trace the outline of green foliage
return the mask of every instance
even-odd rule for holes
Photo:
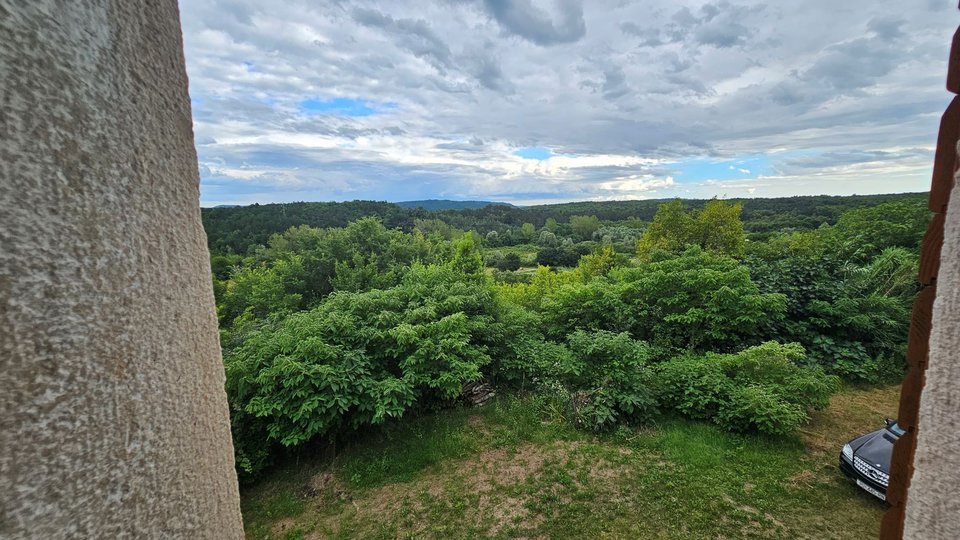
[[[600,220],[595,216],[591,215],[589,216],[571,216],[569,222],[572,233],[581,240],[587,240],[591,239],[593,234],[600,228]]]
[[[477,276],[483,275],[484,269],[484,263],[483,258],[479,244],[475,239],[473,234],[465,234],[455,241],[453,245],[454,252],[450,265],[454,271],[463,274]]]
[[[380,423],[390,417],[398,417],[418,402],[456,398],[464,383],[481,378],[481,368],[491,362],[489,348],[499,346],[489,340],[487,331],[496,321],[496,306],[490,289],[450,269],[415,267],[397,287],[360,293],[336,293],[311,311],[294,314],[248,336],[244,343],[226,355],[227,388],[236,424],[251,426],[250,419],[259,419],[265,429],[260,439],[238,430],[234,437],[246,436],[238,445],[238,463],[254,472],[261,461],[256,453],[273,440],[285,446],[298,445],[318,435],[334,434],[339,430]]]
[[[639,241],[637,248],[638,256],[643,258],[656,251],[679,252],[683,250],[688,242],[692,239],[694,232],[694,220],[685,210],[683,200],[676,199],[660,205],[652,222]]]
[[[703,209],[687,213],[681,200],[677,199],[660,206],[652,223],[637,244],[637,255],[642,258],[649,258],[657,251],[676,253],[683,251],[688,245],[696,245],[707,251],[738,258],[743,255],[745,243],[744,227],[740,217],[742,210],[741,203],[729,203],[716,199],[708,200]]]
[[[497,385],[537,390],[552,410],[589,429],[608,429],[624,422],[645,422],[660,408],[736,430],[782,435],[804,422],[811,408],[823,407],[836,386],[836,377],[874,383],[901,378],[910,306],[916,294],[916,247],[928,216],[918,198],[898,198],[852,198],[858,204],[887,203],[841,214],[846,199],[815,198],[781,202],[728,202],[713,200],[687,211],[682,201],[563,205],[549,210],[491,206],[479,209],[355,219],[341,228],[292,227],[252,245],[242,243],[247,224],[224,236],[222,221],[215,226],[224,249],[210,254],[239,470],[248,478],[270,464],[276,447],[295,446],[317,437],[337,437],[357,427],[381,424],[415,409],[451,404],[466,383],[482,379]],[[494,267],[491,280],[485,272],[483,245],[488,246],[486,265]],[[311,211],[311,206],[287,205],[292,212]],[[535,260],[541,265],[534,271],[518,270]],[[763,233],[745,242],[745,229]],[[627,259],[635,242],[639,261]],[[255,208],[251,215],[277,216]]]
[[[800,342],[808,349],[811,360],[848,379],[873,383],[898,379],[904,372],[904,356],[911,305],[918,288],[915,280],[918,255],[900,247],[888,248],[862,263],[843,255],[836,241],[838,234],[832,228],[826,227],[817,231],[773,237],[768,243],[752,247],[745,261],[764,290],[783,293],[787,299],[787,317],[769,322],[768,335],[780,340]]]
[[[659,348],[686,350],[723,350],[740,347],[746,342],[758,342],[771,322],[782,318],[787,300],[780,294],[763,294],[751,279],[749,270],[731,258],[712,254],[693,247],[678,256],[662,254],[658,259],[635,268],[626,268],[608,245],[594,254],[583,257],[578,268],[557,273],[541,266],[528,283],[502,284],[497,287],[503,299],[542,313],[547,334],[555,339],[561,339],[578,329],[630,332],[638,339],[648,340]]]
[[[707,202],[702,210],[695,214],[694,241],[703,248],[708,251],[725,254],[732,257],[741,258],[744,252],[745,240],[744,227],[740,217],[742,212],[742,203],[729,203],[714,199]]]
[[[534,239],[536,232],[536,227],[531,223],[523,223],[520,228],[520,233],[523,239],[528,242],[532,241]]]
[[[913,252],[917,252],[931,216],[925,201],[897,201],[866,208],[855,209],[843,214],[830,232],[829,240],[845,259],[865,260],[877,255],[887,248],[897,247],[906,248]]]
[[[429,263],[448,258],[451,246],[435,233],[430,240],[422,234],[408,234],[388,229],[376,218],[363,218],[341,229],[317,229],[305,226],[295,227],[270,238],[268,245],[257,249],[255,255],[235,264],[227,280],[215,280],[219,314],[222,325],[228,329],[244,312],[257,320],[274,313],[294,311],[309,308],[335,290],[356,292],[397,285],[409,266],[416,262]],[[225,261],[216,259],[221,268]]]
[[[559,241],[554,233],[549,230],[543,229],[540,234],[537,241],[538,245],[546,247],[551,247],[555,248],[559,245]]]
[[[294,256],[288,259],[278,260],[271,266],[261,264],[235,271],[230,280],[220,287],[221,296],[217,306],[218,314],[221,320],[231,321],[244,314],[257,318],[263,318],[273,313],[285,313],[298,309],[301,304],[303,283],[302,278],[304,271],[302,258]]]
[[[798,344],[781,345],[771,341],[736,354],[722,355],[710,353],[702,356],[688,355],[656,365],[657,396],[662,404],[692,418],[710,420],[732,431],[756,431],[769,434],[782,434],[790,432],[809,419],[808,410],[825,408],[832,393],[839,389],[839,379],[825,374],[820,368],[801,366],[806,351]]]
[[[565,267],[572,267],[577,265],[581,256],[585,253],[590,252],[582,247],[571,242],[565,245],[555,246],[545,246],[537,252],[536,261],[538,265],[556,268]]]
[[[499,270],[506,271],[514,271],[518,270],[521,266],[521,261],[520,257],[517,253],[513,252],[509,252],[503,256],[502,261],[497,267]]]
[[[567,343],[570,353],[560,367],[560,379],[571,394],[571,401],[575,423],[593,429],[607,429],[622,421],[647,421],[655,414],[657,404],[650,387],[653,372],[647,367],[652,355],[647,344],[633,340],[626,332],[617,334],[605,331],[589,332],[579,330],[568,336]]]

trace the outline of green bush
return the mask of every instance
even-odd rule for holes
[[[809,419],[807,410],[827,407],[830,397],[839,387],[838,377],[825,374],[820,367],[802,367],[806,351],[798,344],[780,344],[769,342],[734,354],[708,354],[701,356],[690,355],[656,365],[656,394],[663,406],[671,408],[690,418],[709,420],[734,431],[754,431],[770,434],[787,434]]]
[[[644,340],[662,349],[706,351],[711,350],[731,350],[751,342],[759,342],[767,323],[782,319],[786,301],[782,294],[762,294],[750,277],[749,270],[730,257],[712,254],[697,247],[692,247],[678,256],[662,252],[653,261],[634,268],[614,268],[585,282],[581,278],[585,268],[559,274],[551,284],[540,291],[538,301],[524,304],[542,310],[548,335],[558,339],[578,329],[630,332],[634,338]],[[536,278],[526,289],[534,289]]]
[[[733,431],[756,431],[769,434],[787,434],[810,418],[802,406],[785,401],[774,389],[759,385],[741,387],[731,387],[715,418],[716,423]]]
[[[511,352],[492,340],[488,330],[497,326],[497,308],[492,291],[483,283],[445,267],[414,267],[398,287],[361,293],[335,293],[311,311],[294,314],[247,335],[244,342],[225,356],[228,395],[236,419],[257,419],[263,431],[251,430],[251,426],[235,430],[238,464],[251,474],[264,462],[260,451],[272,442],[292,447],[320,435],[334,435],[340,430],[380,423],[390,417],[399,417],[414,405],[451,399],[460,395],[464,383],[481,378],[481,369],[492,361],[489,352],[494,347],[501,355]]]
[[[565,363],[559,366],[559,379],[570,392],[574,418],[577,424],[593,429],[607,429],[621,421],[646,421],[655,413],[657,404],[650,387],[653,373],[647,365],[652,354],[647,344],[633,340],[627,333],[614,333],[605,331],[589,332],[579,330],[568,336],[567,345],[570,352]]]

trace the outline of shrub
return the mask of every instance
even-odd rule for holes
[[[709,354],[701,356],[690,355],[660,364],[656,368],[657,396],[665,407],[670,407],[691,418],[710,420],[733,431],[754,431],[771,434],[782,434],[791,431],[809,419],[807,410],[826,408],[830,397],[839,387],[838,377],[825,374],[820,367],[802,367],[806,351],[798,344],[780,344],[770,342],[729,355]]]
[[[497,327],[498,310],[491,290],[482,283],[446,267],[414,267],[398,287],[361,293],[335,293],[311,311],[294,314],[247,335],[244,342],[225,356],[228,395],[236,419],[258,419],[259,431],[248,422],[234,433],[238,453],[237,461],[246,473],[253,473],[265,462],[261,452],[273,441],[287,447],[297,445],[319,435],[335,435],[338,431],[381,422],[388,418],[401,416],[414,405],[455,398],[461,394],[463,384],[481,378],[481,369],[492,361],[489,351],[495,348],[500,355],[512,352],[494,342],[489,330]]]
[[[650,388],[652,372],[647,366],[651,354],[647,344],[633,340],[628,334],[602,331],[594,332],[576,331],[568,337],[567,343],[570,353],[565,364],[560,366],[560,379],[570,393],[574,419],[577,424],[593,429],[606,429],[621,421],[643,421],[649,419],[656,410],[656,401]]]
[[[717,424],[734,431],[756,431],[769,434],[787,434],[810,418],[802,406],[788,402],[770,388],[758,385],[741,387],[731,387],[715,418]]]

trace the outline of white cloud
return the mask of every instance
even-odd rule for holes
[[[256,0],[182,0],[181,9],[200,163],[206,167],[202,190],[205,204],[298,199],[459,197],[509,197],[514,201],[712,194],[731,188],[758,195],[923,190],[929,185],[930,157],[905,150],[930,147],[949,96],[942,88],[950,40],[960,15],[952,4],[895,17],[903,8],[895,0],[813,0],[800,4],[750,0],[596,0],[526,0],[512,3],[490,0],[426,0],[414,3],[359,0],[261,2]],[[662,163],[721,156],[725,169],[755,183],[744,188],[712,184],[658,170]],[[376,106],[371,116],[305,115],[299,106],[305,99],[363,100]],[[517,158],[514,149],[533,146],[550,147],[556,154],[540,162]],[[747,155],[766,155],[772,167],[725,165]],[[238,186],[236,199],[229,198],[231,181]]]

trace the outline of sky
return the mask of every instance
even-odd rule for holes
[[[807,0],[803,2],[718,0],[419,0],[415,1],[181,0],[180,5],[204,206],[303,201],[455,199],[500,201],[523,205],[572,201],[886,193],[928,190],[939,118],[951,98],[944,88],[949,44],[960,19],[955,0]]]

